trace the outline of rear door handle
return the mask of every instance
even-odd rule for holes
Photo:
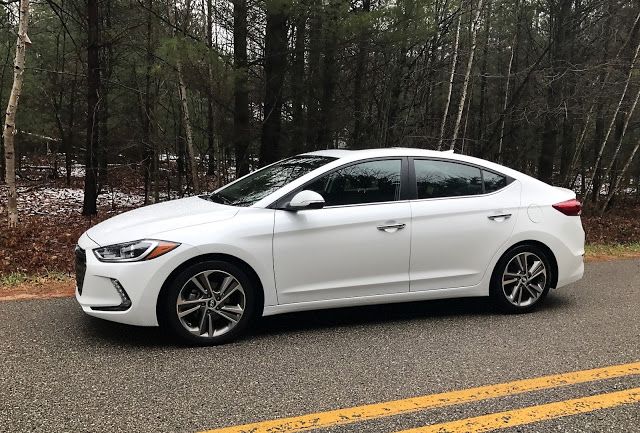
[[[378,225],[377,228],[378,230],[387,232],[388,233],[392,233],[402,229],[405,228],[406,224],[402,223],[396,223],[392,224]]]
[[[496,215],[491,215],[487,218],[493,221],[504,221],[509,219],[510,217],[511,219],[512,214],[500,214]]]

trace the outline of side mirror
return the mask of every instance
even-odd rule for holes
[[[303,190],[294,195],[290,202],[286,206],[286,210],[295,211],[310,209],[319,209],[324,207],[325,203],[323,197],[319,194],[313,191],[309,190]]]

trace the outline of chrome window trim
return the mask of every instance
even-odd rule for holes
[[[503,191],[516,181],[516,179],[503,173],[497,171],[480,165],[469,162],[445,158],[433,157],[408,157],[408,161],[409,165],[408,169],[409,183],[409,188],[412,190],[414,197],[409,200],[413,202],[429,200],[438,200],[463,198],[482,197],[492,195]],[[441,197],[421,198],[417,198],[417,180],[415,174],[415,160],[422,161],[438,161],[469,166],[480,170],[483,190],[484,190],[484,177],[483,170],[504,177],[508,183],[505,186],[495,191],[489,192],[484,192],[477,194],[470,195],[452,196]]]

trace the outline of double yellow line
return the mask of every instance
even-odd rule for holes
[[[391,401],[273,420],[209,430],[202,433],[293,433],[351,423],[404,414],[421,410],[431,409],[542,390],[577,384],[640,374],[640,362],[547,376],[436,394]],[[399,433],[432,433],[483,432],[602,409],[633,403],[640,402],[640,387],[623,391],[535,406],[407,430]]]

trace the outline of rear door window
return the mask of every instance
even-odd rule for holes
[[[483,193],[483,187],[481,170],[476,167],[460,163],[436,160],[414,160],[414,164],[418,199],[439,198],[445,197],[468,196],[475,195]]]

